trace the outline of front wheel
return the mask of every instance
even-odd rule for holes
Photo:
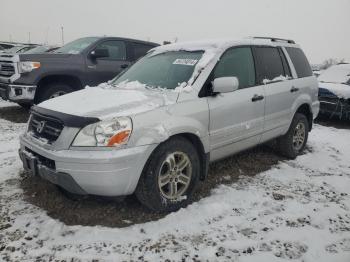
[[[159,145],[150,157],[144,168],[135,193],[140,202],[153,211],[162,212],[171,212],[187,205],[190,201],[193,192],[198,182],[200,174],[200,163],[198,154],[191,142],[184,138],[180,137],[175,137]]]
[[[289,158],[294,159],[304,150],[308,139],[309,125],[307,118],[304,114],[296,113],[294,117],[291,125],[287,133],[283,136],[277,139],[277,143],[279,151],[285,156]]]
[[[64,83],[52,83],[48,85],[43,87],[41,91],[40,89],[39,92],[42,91],[38,96],[37,102],[39,103],[44,101],[50,99],[67,94],[74,91],[75,90],[68,85]]]

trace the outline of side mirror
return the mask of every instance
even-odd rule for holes
[[[92,51],[91,50],[90,56],[95,59],[98,58],[109,57],[109,50],[105,48],[98,48],[96,49]]]
[[[213,84],[213,92],[216,93],[225,93],[232,92],[237,90],[239,86],[239,81],[237,77],[222,77],[214,79]]]

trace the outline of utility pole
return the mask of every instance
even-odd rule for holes
[[[28,32],[28,42],[30,45],[31,41],[31,34],[32,33]]]
[[[9,34],[9,41],[12,42],[12,36],[13,35]]]
[[[61,31],[62,43],[62,47],[64,44],[64,28],[65,27],[61,26]]]

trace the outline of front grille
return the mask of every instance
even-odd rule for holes
[[[50,144],[51,144],[57,140],[60,135],[62,130],[64,126],[62,122],[58,119],[51,117],[42,115],[35,112],[33,112],[31,116],[31,119],[29,125],[29,130],[32,134],[33,136]]]
[[[4,61],[0,61],[0,76],[6,77],[10,77],[15,74],[15,68],[13,63],[12,62]]]

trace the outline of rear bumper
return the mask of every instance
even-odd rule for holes
[[[13,102],[32,103],[34,99],[35,93],[37,87],[34,85],[26,85],[14,84],[0,83],[0,97],[5,100],[8,100]]]
[[[44,178],[53,183],[59,185],[68,191],[77,194],[89,194],[105,196],[119,196],[132,194],[136,188],[140,176],[147,160],[156,146],[155,144],[131,148],[112,150],[62,150],[56,151],[45,149],[41,146],[36,144],[24,136],[20,136],[20,155],[25,169]],[[35,158],[33,168],[27,167],[27,162],[32,163],[30,157]],[[29,154],[29,161],[25,158]]]

